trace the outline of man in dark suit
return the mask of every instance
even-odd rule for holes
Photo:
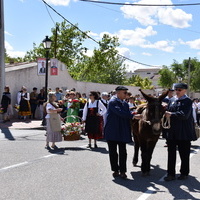
[[[39,73],[42,74],[46,73],[46,69],[44,65],[46,63],[42,62],[41,63],[42,67],[40,68]]]

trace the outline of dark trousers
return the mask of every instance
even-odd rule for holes
[[[190,141],[180,140],[167,140],[168,150],[168,164],[167,169],[168,175],[170,175],[175,176],[176,172],[175,173],[176,163],[176,149],[178,146],[178,149],[181,161],[180,172],[182,175],[186,175],[186,177],[189,173],[190,169],[189,170],[190,152],[191,143]]]
[[[37,104],[31,104],[31,113],[33,117],[34,120],[35,117],[35,113],[37,106]]]
[[[110,141],[108,141],[109,155],[111,167],[111,170],[116,172],[118,171],[122,172],[126,172],[127,171],[126,166],[127,155],[126,148],[126,143],[122,142]],[[117,148],[118,147],[119,154],[118,156]]]
[[[196,117],[197,119],[197,123],[199,127],[200,124],[200,114],[197,113]]]

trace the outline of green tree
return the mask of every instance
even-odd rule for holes
[[[53,41],[49,53],[49,57],[51,58],[55,58],[55,57],[62,62],[68,67],[69,71],[74,67],[74,65],[79,58],[80,60],[80,58],[83,53],[83,51],[86,51],[86,48],[81,45],[86,37],[86,32],[82,32],[80,31],[75,27],[67,24],[65,20],[61,23],[57,23],[55,28],[52,28],[52,36],[49,38]],[[33,44],[33,49],[29,51],[27,51],[25,56],[24,59],[26,61],[36,61],[38,57],[45,57],[46,55],[46,51],[43,46],[43,43],[40,43],[38,47],[34,42]]]
[[[119,45],[117,37],[110,37],[109,35],[105,34],[104,35],[102,39],[99,43],[99,49],[95,48],[93,52],[93,56],[89,57],[85,55],[82,61],[82,62],[77,63],[71,71],[72,76],[77,80],[93,82],[101,83],[116,84],[123,84],[125,80],[125,65],[123,65],[124,59],[118,55],[118,51],[116,49]]]
[[[175,83],[179,82],[179,76],[182,80],[181,81],[186,83],[188,82],[189,70],[188,71],[189,63],[190,61],[190,89],[194,91],[199,91],[200,89],[200,79],[199,81],[200,73],[200,63],[197,58],[196,58],[189,59],[184,59],[182,63],[178,63],[175,59],[171,67],[162,66],[164,67],[159,71],[160,76],[161,75],[158,83],[163,87],[168,88],[169,88]]]
[[[190,78],[191,82],[191,86],[190,84],[192,90],[195,91],[200,91],[200,62],[197,62],[194,67],[194,69],[191,73],[191,80]]]
[[[128,79],[128,85],[136,86],[141,88],[142,89],[153,89],[154,85],[153,87],[152,83],[147,77],[143,79],[144,78],[142,78],[138,75],[133,75],[132,77]]]
[[[176,80],[175,82],[176,78],[174,72],[173,73],[172,68],[168,68],[167,66],[163,66],[163,68],[159,71],[160,77],[158,81],[158,85],[159,85],[165,88],[171,88],[174,82],[175,84]]]

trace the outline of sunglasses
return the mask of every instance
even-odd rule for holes
[[[179,92],[183,90],[181,89],[175,89],[175,91],[179,91]]]

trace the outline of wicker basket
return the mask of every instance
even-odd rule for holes
[[[72,141],[79,140],[80,139],[80,135],[78,132],[77,134],[67,135],[63,135],[64,141]]]
[[[82,134],[78,131],[71,131],[73,132],[68,135],[63,135],[64,141],[73,141],[81,139],[80,138],[80,134]],[[70,117],[75,118],[79,118],[82,123],[82,119],[78,116],[71,115],[69,116],[68,116],[65,118]],[[66,123],[70,125],[70,124],[74,124],[72,123]]]

